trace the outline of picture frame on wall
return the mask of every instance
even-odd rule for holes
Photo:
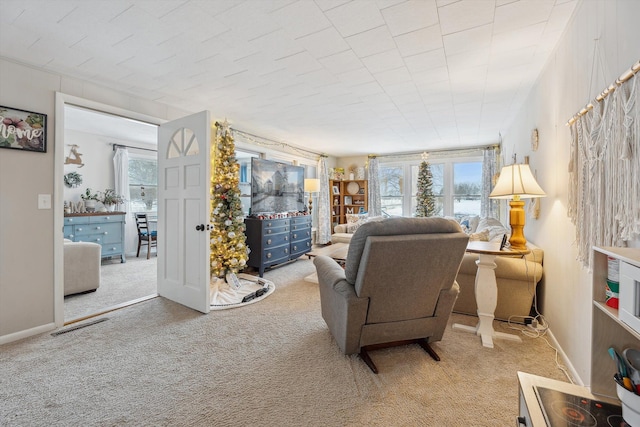
[[[47,115],[40,113],[8,107],[0,105],[0,148],[18,149],[22,150],[46,153],[46,137]]]

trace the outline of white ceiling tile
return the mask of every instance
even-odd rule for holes
[[[341,52],[330,56],[318,59],[319,62],[332,73],[337,74],[362,68],[364,65],[352,50]]]
[[[371,82],[375,80],[371,74],[365,67],[358,69],[342,73],[337,76],[339,80],[348,85],[354,85]]]
[[[392,69],[396,69],[400,67],[404,67],[404,62],[397,50],[391,48],[391,50],[362,58],[362,61],[369,71],[373,74],[378,73]]]
[[[395,42],[399,51],[402,56],[410,56],[429,51],[435,50],[443,47],[442,37],[440,33],[440,29],[438,25],[434,25],[394,37]]]
[[[349,43],[348,45],[334,27],[330,27],[323,30],[298,38],[296,41],[307,50],[310,54],[316,58],[323,58],[350,49]]]
[[[461,0],[461,1],[449,4],[438,8],[438,12],[440,19],[440,25],[442,29],[442,33],[446,35],[474,28],[492,23],[494,16],[495,0]]]
[[[321,10],[326,12],[326,11],[330,10],[347,3],[351,2],[353,0],[314,0],[315,2]]]
[[[546,26],[545,22],[537,24],[531,25],[522,28],[518,28],[510,31],[504,31],[493,35],[491,46],[492,52],[496,53],[514,50],[530,46],[536,46],[540,41]]]
[[[394,85],[408,82],[412,81],[412,77],[407,68],[403,66],[392,70],[389,70],[374,74],[375,79],[383,86],[390,85]]]
[[[314,2],[310,1],[297,1],[272,12],[271,15],[275,21],[288,33],[294,38],[298,38],[307,35],[315,33],[328,28],[332,25],[324,14]]]
[[[536,1],[520,1],[507,4],[495,8],[495,16],[494,31],[496,34],[504,31],[509,31],[546,21],[551,14],[554,4],[554,0],[538,0]]]
[[[349,37],[383,25],[385,24],[384,20],[380,11],[373,2],[363,1],[354,1],[325,11],[326,15],[343,37]]]
[[[443,48],[430,51],[404,58],[405,63],[410,72],[414,74],[427,70],[435,68],[446,67],[446,59]]]
[[[438,14],[436,6],[432,1],[416,0],[410,0],[381,10],[382,14],[391,34],[395,36],[411,32],[427,27],[433,26],[438,23]]]
[[[365,31],[349,37],[345,38],[357,56],[361,58],[388,50],[396,48],[396,46],[386,26],[379,26],[379,27]]]
[[[475,50],[481,48],[487,48],[491,46],[492,36],[492,25],[485,25],[479,27],[443,36],[444,47],[447,56]]]

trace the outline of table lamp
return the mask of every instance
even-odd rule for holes
[[[320,181],[319,179],[315,179],[311,178],[313,179],[304,179],[304,191],[309,193],[309,202],[308,200],[309,208],[309,213],[311,216],[312,210],[312,193],[315,193],[320,191]]]
[[[495,187],[489,196],[491,199],[511,199],[509,203],[510,207],[510,218],[511,236],[509,240],[512,249],[517,250],[522,250],[526,249],[526,239],[523,232],[525,221],[524,201],[520,199],[527,198],[546,197],[545,193],[538,184],[531,171],[528,164],[513,164],[508,166],[503,167]]]

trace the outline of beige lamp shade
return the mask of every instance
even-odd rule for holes
[[[538,184],[527,164],[513,164],[502,168],[498,181],[494,189],[489,196],[491,198],[500,199],[546,197],[545,193]]]
[[[304,191],[310,193],[315,193],[320,191],[320,180],[318,179],[304,179]]]

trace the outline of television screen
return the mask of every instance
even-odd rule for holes
[[[297,212],[306,210],[306,204],[304,200],[304,167],[297,166],[253,157],[251,161],[251,214],[270,213]]]

